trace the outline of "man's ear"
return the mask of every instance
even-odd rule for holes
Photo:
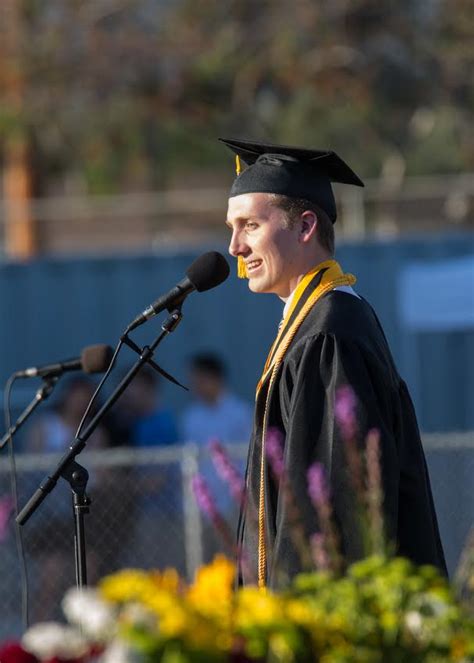
[[[312,240],[312,238],[316,235],[318,219],[316,213],[310,210],[307,210],[301,214],[300,221],[300,238],[301,242],[306,243]]]

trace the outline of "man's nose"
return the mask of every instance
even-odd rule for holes
[[[228,250],[230,254],[234,257],[245,254],[247,247],[245,243],[242,239],[242,233],[238,232],[239,231],[234,231],[232,235]]]

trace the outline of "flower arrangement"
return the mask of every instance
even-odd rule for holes
[[[234,590],[236,566],[221,554],[210,564],[199,569],[193,582],[189,585],[173,570],[158,571],[124,570],[104,578],[96,589],[69,590],[61,605],[70,625],[39,624],[26,631],[21,643],[6,645],[0,652],[0,663],[308,663],[313,661],[323,663],[439,663],[447,661],[466,663],[474,660],[474,543],[467,547],[453,587],[432,566],[417,567],[406,559],[392,557],[384,536],[378,431],[369,431],[363,456],[356,451],[357,426],[354,394],[346,387],[338,393],[336,416],[346,444],[346,454],[354,486],[355,506],[365,531],[366,558],[346,568],[339,550],[338,533],[333,521],[330,496],[321,464],[313,464],[307,472],[308,492],[316,510],[321,531],[314,534],[308,547],[301,532],[297,506],[285,479],[280,438],[275,430],[270,432],[267,442],[268,461],[292,510],[295,542],[313,564],[314,571],[298,575],[285,589],[277,592],[250,586]],[[220,532],[227,547],[233,548],[233,540],[202,477],[196,476],[193,485],[199,505]],[[241,503],[245,499],[242,484],[223,447],[215,440],[210,449],[218,474],[228,482],[232,495]]]
[[[234,565],[222,556],[217,556],[212,563],[199,569],[193,583],[188,585],[172,570],[157,572],[125,570],[104,578],[97,589],[70,590],[62,603],[71,626],[50,624],[36,625],[27,632],[22,641],[23,658],[18,654],[0,657],[2,663],[74,662],[127,663],[204,663],[270,661],[277,663],[316,661],[327,663],[413,662],[470,661],[474,656],[474,621],[471,614],[456,600],[447,582],[431,567],[416,567],[406,560],[372,556],[352,565],[343,576],[335,577],[331,572],[323,571],[298,576],[290,588],[281,594],[246,586],[234,592]]]

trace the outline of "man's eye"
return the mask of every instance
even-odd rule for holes
[[[246,227],[247,230],[252,230],[258,227],[258,224],[254,222],[247,222],[245,227]]]

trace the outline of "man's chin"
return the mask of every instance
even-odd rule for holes
[[[265,283],[258,279],[249,278],[248,282],[248,286],[251,291],[255,293],[259,293],[262,294],[267,293],[269,292],[268,288],[269,287],[265,285]]]

